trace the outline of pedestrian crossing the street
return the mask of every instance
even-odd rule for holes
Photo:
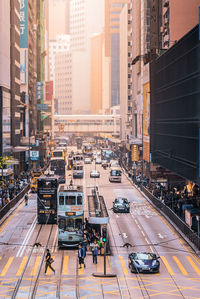
[[[195,276],[200,276],[200,263],[196,258],[192,256],[188,256],[184,255],[179,257],[174,255],[166,256],[160,256],[160,262],[161,264],[160,273],[168,272],[172,276],[179,274],[189,277],[190,275]],[[24,270],[29,256],[25,256],[21,258],[11,257],[0,257],[0,278],[13,276],[20,277]],[[75,275],[77,270],[76,268],[78,264],[76,260],[77,256],[69,256],[67,255],[63,257],[62,268],[61,265],[61,259],[57,256],[52,256],[55,261],[53,265],[57,273],[61,273],[62,276]],[[127,256],[119,255],[120,256],[107,257],[107,267],[110,272],[112,269],[112,265],[116,267],[119,274],[128,275],[132,275],[128,266],[128,261]],[[103,256],[98,256],[98,264],[94,265],[91,258],[92,258],[89,254],[86,259],[86,268],[82,267],[81,269],[78,269],[78,275],[89,275],[91,271],[103,272]],[[29,266],[28,264],[26,275],[28,276],[35,277],[38,273],[42,260],[42,256],[34,256],[31,261]],[[46,275],[51,275],[54,273],[48,268]],[[45,264],[44,262],[43,268],[44,268]],[[42,274],[45,271],[43,269]]]

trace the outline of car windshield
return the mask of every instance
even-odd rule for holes
[[[134,259],[141,260],[152,260],[156,258],[155,254],[149,253],[137,253],[134,255]]]
[[[121,176],[121,170],[112,170],[111,173],[112,176]]]
[[[123,198],[117,198],[116,200],[115,198],[115,203],[117,203],[122,204],[127,202],[127,200]]]

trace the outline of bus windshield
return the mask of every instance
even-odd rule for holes
[[[53,152],[53,155],[52,156],[56,158],[57,157],[63,157],[63,152],[61,151],[57,151]]]

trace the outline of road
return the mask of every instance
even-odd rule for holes
[[[92,264],[92,256],[88,253],[86,259],[86,269],[77,269],[77,250],[58,250],[57,245],[57,225],[38,225],[36,221],[36,194],[30,194],[28,207],[22,203],[8,219],[0,226],[0,298],[87,298],[156,298],[160,299],[183,298],[200,298],[200,259],[193,253],[191,249],[167,222],[131,184],[123,173],[122,183],[110,183],[108,179],[109,169],[105,170],[99,165],[95,166],[101,171],[101,178],[96,180],[101,195],[103,195],[109,212],[110,222],[108,227],[111,243],[112,255],[107,258],[107,271],[118,274],[116,278],[110,278],[102,279],[93,277],[91,273],[103,271],[103,257],[99,256],[97,265]],[[127,258],[130,251],[148,251],[157,253],[160,257],[161,265],[160,274],[132,274],[128,267]],[[116,196],[126,196],[131,203],[131,214],[114,214],[112,210],[112,202]],[[45,276],[43,259],[46,243],[50,249],[55,260],[53,265],[57,271],[55,275],[49,271]],[[82,182],[84,186],[85,195],[89,195],[95,183],[94,179],[89,178],[89,172],[94,169],[94,165],[85,165],[85,176],[83,180],[76,180],[77,183]],[[40,242],[43,247],[33,248],[35,241]],[[123,247],[124,243],[130,243],[132,247],[127,248]],[[87,210],[87,201],[84,202]]]

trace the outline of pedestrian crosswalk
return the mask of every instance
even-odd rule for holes
[[[161,265],[160,272],[165,274],[166,272],[172,276],[179,274],[189,277],[190,275],[194,276],[200,276],[200,262],[194,256],[186,255],[174,256],[176,255],[169,255],[165,256],[160,256],[160,261]],[[0,257],[0,280],[4,277],[8,277],[13,276],[20,277],[25,269],[26,270],[26,275],[33,277],[37,275],[42,261],[42,255],[32,257],[28,265],[27,270],[25,267],[28,260],[28,255],[21,258],[12,257]],[[55,261],[52,266],[55,268],[56,272],[64,276],[71,275],[76,275],[78,266],[77,259],[76,255],[65,255],[61,261],[61,256],[52,256]],[[112,256],[107,257],[107,267],[111,272],[113,266],[119,273],[117,274],[130,275],[130,271],[128,267],[128,261],[127,256],[120,255],[118,256]],[[78,269],[78,275],[90,274],[94,271],[101,272],[103,271],[103,256],[99,256],[97,265],[92,263],[92,257],[88,255],[86,258],[86,268],[82,267],[81,269]],[[49,268],[47,271],[47,276],[53,274]],[[42,274],[44,271],[42,268]]]

